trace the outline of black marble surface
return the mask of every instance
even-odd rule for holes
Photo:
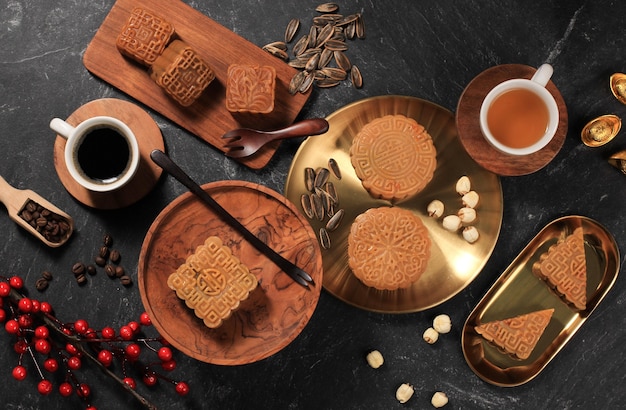
[[[191,394],[181,399],[162,381],[157,388],[138,387],[139,392],[162,408],[362,409],[429,408],[431,394],[440,389],[451,398],[446,408],[576,409],[625,407],[626,292],[622,277],[600,306],[561,352],[533,381],[516,388],[499,388],[483,382],[467,366],[460,346],[460,329],[472,308],[506,267],[541,228],[557,217],[578,213],[595,219],[611,231],[621,247],[626,243],[625,217],[626,178],[606,163],[609,155],[626,147],[622,136],[602,148],[589,148],[580,143],[580,128],[590,119],[605,113],[626,114],[626,108],[609,93],[608,80],[612,73],[626,70],[624,23],[626,3],[619,1],[558,0],[553,2],[440,0],[435,2],[400,0],[392,2],[352,1],[340,3],[342,13],[361,12],[365,18],[367,39],[351,42],[348,57],[362,69],[365,86],[358,91],[346,83],[335,89],[316,90],[299,118],[325,116],[349,103],[372,95],[399,94],[424,98],[453,111],[464,88],[478,73],[497,64],[516,63],[536,66],[549,61],[555,68],[553,79],[568,105],[569,130],[563,149],[546,168],[527,176],[502,178],[504,209],[502,231],[492,256],[477,279],[455,298],[428,311],[400,316],[359,311],[324,292],[309,325],[287,348],[269,358],[250,365],[228,367],[206,364],[177,353],[178,367],[170,376],[190,382]],[[22,275],[32,295],[53,304],[58,317],[67,323],[83,317],[94,327],[119,326],[136,319],[143,310],[137,285],[126,288],[101,273],[79,288],[68,269],[76,260],[90,259],[106,231],[114,237],[125,266],[135,278],[140,246],[150,224],[163,208],[186,190],[171,178],[163,178],[152,193],[136,204],[118,211],[97,211],[81,205],[65,191],[55,172],[52,156],[54,136],[47,126],[50,118],[67,116],[84,103],[107,96],[135,101],[87,72],[81,61],[86,47],[110,9],[114,0],[4,0],[0,15],[0,174],[15,187],[36,191],[75,217],[77,231],[69,244],[59,249],[46,248],[0,212],[0,275]],[[252,172],[147,108],[161,128],[169,154],[201,182],[236,179],[258,182],[282,192],[291,161],[300,141],[285,142],[267,168]],[[197,0],[186,3],[259,46],[281,38],[289,18],[299,17],[308,28],[317,2],[306,0],[286,2]],[[85,408],[79,397],[63,398],[56,392],[46,398],[37,394],[37,373],[27,356],[23,359],[31,375],[18,383],[10,375],[18,360],[10,337],[2,330],[0,338],[0,393],[4,409]],[[122,409],[142,407],[88,363],[78,376],[92,385],[92,403],[101,409]],[[431,347],[420,336],[437,313],[448,313],[454,329]],[[404,381],[415,385],[416,395],[404,406],[395,401],[395,390]],[[363,359],[370,347],[382,350],[387,363],[375,371]],[[45,294],[34,291],[34,283],[44,269],[56,274]]]

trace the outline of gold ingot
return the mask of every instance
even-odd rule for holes
[[[620,73],[614,73],[610,78],[610,88],[613,94],[618,101],[626,105],[626,74]]]
[[[619,132],[621,128],[621,119],[615,115],[611,114],[607,114],[596,118],[587,123],[581,132],[581,139],[584,144],[590,147],[599,147],[611,141]]]

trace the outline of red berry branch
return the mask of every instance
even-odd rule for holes
[[[105,374],[110,377],[148,409],[157,409],[154,405],[136,391],[137,384],[133,375],[138,375],[146,386],[155,386],[160,379],[174,386],[177,394],[186,395],[189,391],[189,385],[183,381],[176,381],[155,370],[159,368],[166,372],[171,372],[177,367],[171,349],[162,337],[143,337],[142,328],[152,326],[148,314],[144,312],[137,321],[132,321],[121,327],[117,333],[113,327],[105,327],[98,331],[90,327],[86,320],[80,319],[72,323],[63,323],[54,316],[51,304],[24,296],[21,292],[24,280],[17,276],[7,278],[0,276],[0,323],[4,323],[4,330],[15,338],[14,350],[18,355],[18,362],[12,371],[13,379],[20,381],[26,379],[28,372],[24,359],[29,358],[39,379],[37,389],[41,395],[50,395],[56,387],[50,378],[54,374],[62,374],[56,378],[61,380],[56,388],[61,396],[68,397],[74,393],[85,402],[87,410],[97,410],[91,403],[91,386],[80,379],[77,373],[82,367],[85,360],[92,362]],[[139,359],[149,354],[155,354],[157,358],[147,364]],[[116,365],[120,367],[121,378],[114,371]]]

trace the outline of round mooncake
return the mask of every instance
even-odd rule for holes
[[[426,269],[429,261],[431,243],[426,226],[422,222],[420,218],[408,210],[394,207],[383,207],[370,209],[356,217],[350,229],[348,240],[348,248],[349,266],[356,277],[366,285],[381,290],[394,290],[408,287],[419,279]]]
[[[364,188],[375,198],[380,198],[396,202],[409,198],[422,190],[432,179],[436,166],[436,150],[431,137],[422,125],[418,124],[414,119],[401,115],[388,115],[376,119],[366,124],[354,138],[350,150],[351,162]]]

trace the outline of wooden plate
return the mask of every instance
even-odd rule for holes
[[[480,107],[484,98],[493,87],[502,82],[514,78],[526,78],[530,79],[537,69],[533,67],[516,64],[509,64],[493,67],[484,71],[471,81],[462,94],[457,106],[456,120],[459,137],[464,148],[474,160],[486,169],[502,176],[517,176],[533,173],[547,165],[557,154],[565,141],[568,125],[568,117],[566,105],[560,93],[551,80],[546,87],[556,99],[560,117],[557,131],[553,139],[547,146],[535,153],[524,156],[516,156],[503,153],[492,146],[484,139],[479,125]]]
[[[527,382],[537,376],[568,342],[591,314],[613,286],[619,273],[620,260],[618,247],[612,235],[603,227],[593,220],[580,216],[567,216],[553,221],[541,230],[522,251],[503,273],[469,315],[462,332],[462,346],[465,358],[471,369],[481,378],[490,383],[501,386],[516,386]],[[532,266],[548,248],[560,239],[570,235],[578,226],[583,228],[587,269],[587,304],[585,310],[579,311],[564,303],[547,284],[532,273]],[[555,308],[551,321],[530,356],[524,360],[514,360],[485,341],[474,329],[476,325],[494,320],[500,320],[548,308]]]
[[[90,72],[150,107],[177,124],[220,150],[224,151],[221,136],[229,130],[243,126],[261,129],[275,128],[292,123],[310,96],[310,91],[306,94],[289,95],[288,88],[291,78],[297,73],[295,69],[246,40],[179,0],[118,0],[114,5],[85,51],[83,63]],[[116,40],[134,7],[146,8],[160,15],[174,26],[177,36],[194,49],[216,74],[216,78],[196,102],[189,107],[183,107],[167,96],[164,92],[150,77],[146,68],[122,56],[116,48]],[[224,103],[227,69],[230,64],[272,65],[276,70],[276,95],[274,112],[257,123],[239,124],[227,110]],[[259,169],[267,164],[281,142],[276,141],[267,145],[254,155],[239,161],[253,169]]]
[[[382,96],[361,100],[346,106],[331,114],[327,119],[330,125],[328,132],[305,140],[294,157],[285,187],[285,194],[293,203],[301,204],[301,195],[307,192],[304,175],[305,167],[328,167],[329,158],[334,158],[340,166],[342,179],[331,179],[338,192],[339,207],[345,209],[345,215],[338,229],[330,233],[331,248],[322,251],[324,266],[324,286],[327,291],[342,300],[362,309],[385,313],[404,313],[424,310],[444,302],[463,290],[480,272],[492,253],[498,238],[502,221],[503,201],[499,177],[478,165],[463,149],[458,140],[453,114],[440,106],[418,98],[405,96]],[[366,286],[354,276],[348,265],[347,244],[351,225],[356,216],[370,208],[390,205],[387,201],[373,199],[363,187],[350,162],[349,150],[354,136],[370,121],[388,114],[401,114],[414,119],[425,127],[431,136],[437,152],[437,167],[431,181],[422,192],[396,206],[410,210],[420,217],[428,229],[431,241],[431,255],[426,272],[409,288],[392,291],[381,291]],[[445,231],[440,220],[427,216],[427,204],[436,198],[444,202],[447,214],[456,213],[461,206],[461,200],[455,189],[456,181],[463,175],[469,176],[473,187],[480,195],[480,202],[477,208],[478,219],[475,225],[482,237],[474,244],[467,243],[460,234]],[[310,221],[316,232],[327,223],[316,220]]]
[[[148,113],[135,104],[123,100],[108,98],[95,100],[81,106],[66,119],[68,123],[74,126],[91,117],[102,115],[117,118],[128,125],[137,138],[141,156],[139,168],[136,175],[128,184],[117,191],[111,193],[91,192],[80,185],[70,175],[64,160],[64,152],[66,139],[57,135],[54,145],[54,165],[60,179],[65,188],[75,199],[88,206],[98,209],[117,209],[131,205],[145,196],[153,189],[162,173],[162,169],[155,164],[150,158],[150,152],[155,149],[164,150],[164,143],[160,129],[156,123]]]
[[[162,211],[151,226],[144,240],[139,258],[138,273],[139,288],[143,304],[160,334],[179,350],[196,359],[213,364],[234,365],[255,362],[276,353],[298,336],[313,314],[320,296],[323,268],[320,250],[311,227],[288,200],[274,191],[257,184],[240,181],[224,181],[206,184],[202,187],[253,233],[267,242],[271,247],[309,273],[317,284],[308,290],[299,285],[244,240],[237,232],[221,221],[217,215],[189,192],[181,195]],[[259,280],[259,285],[233,315],[217,329],[209,329],[166,284],[167,279],[208,236],[218,236]]]

